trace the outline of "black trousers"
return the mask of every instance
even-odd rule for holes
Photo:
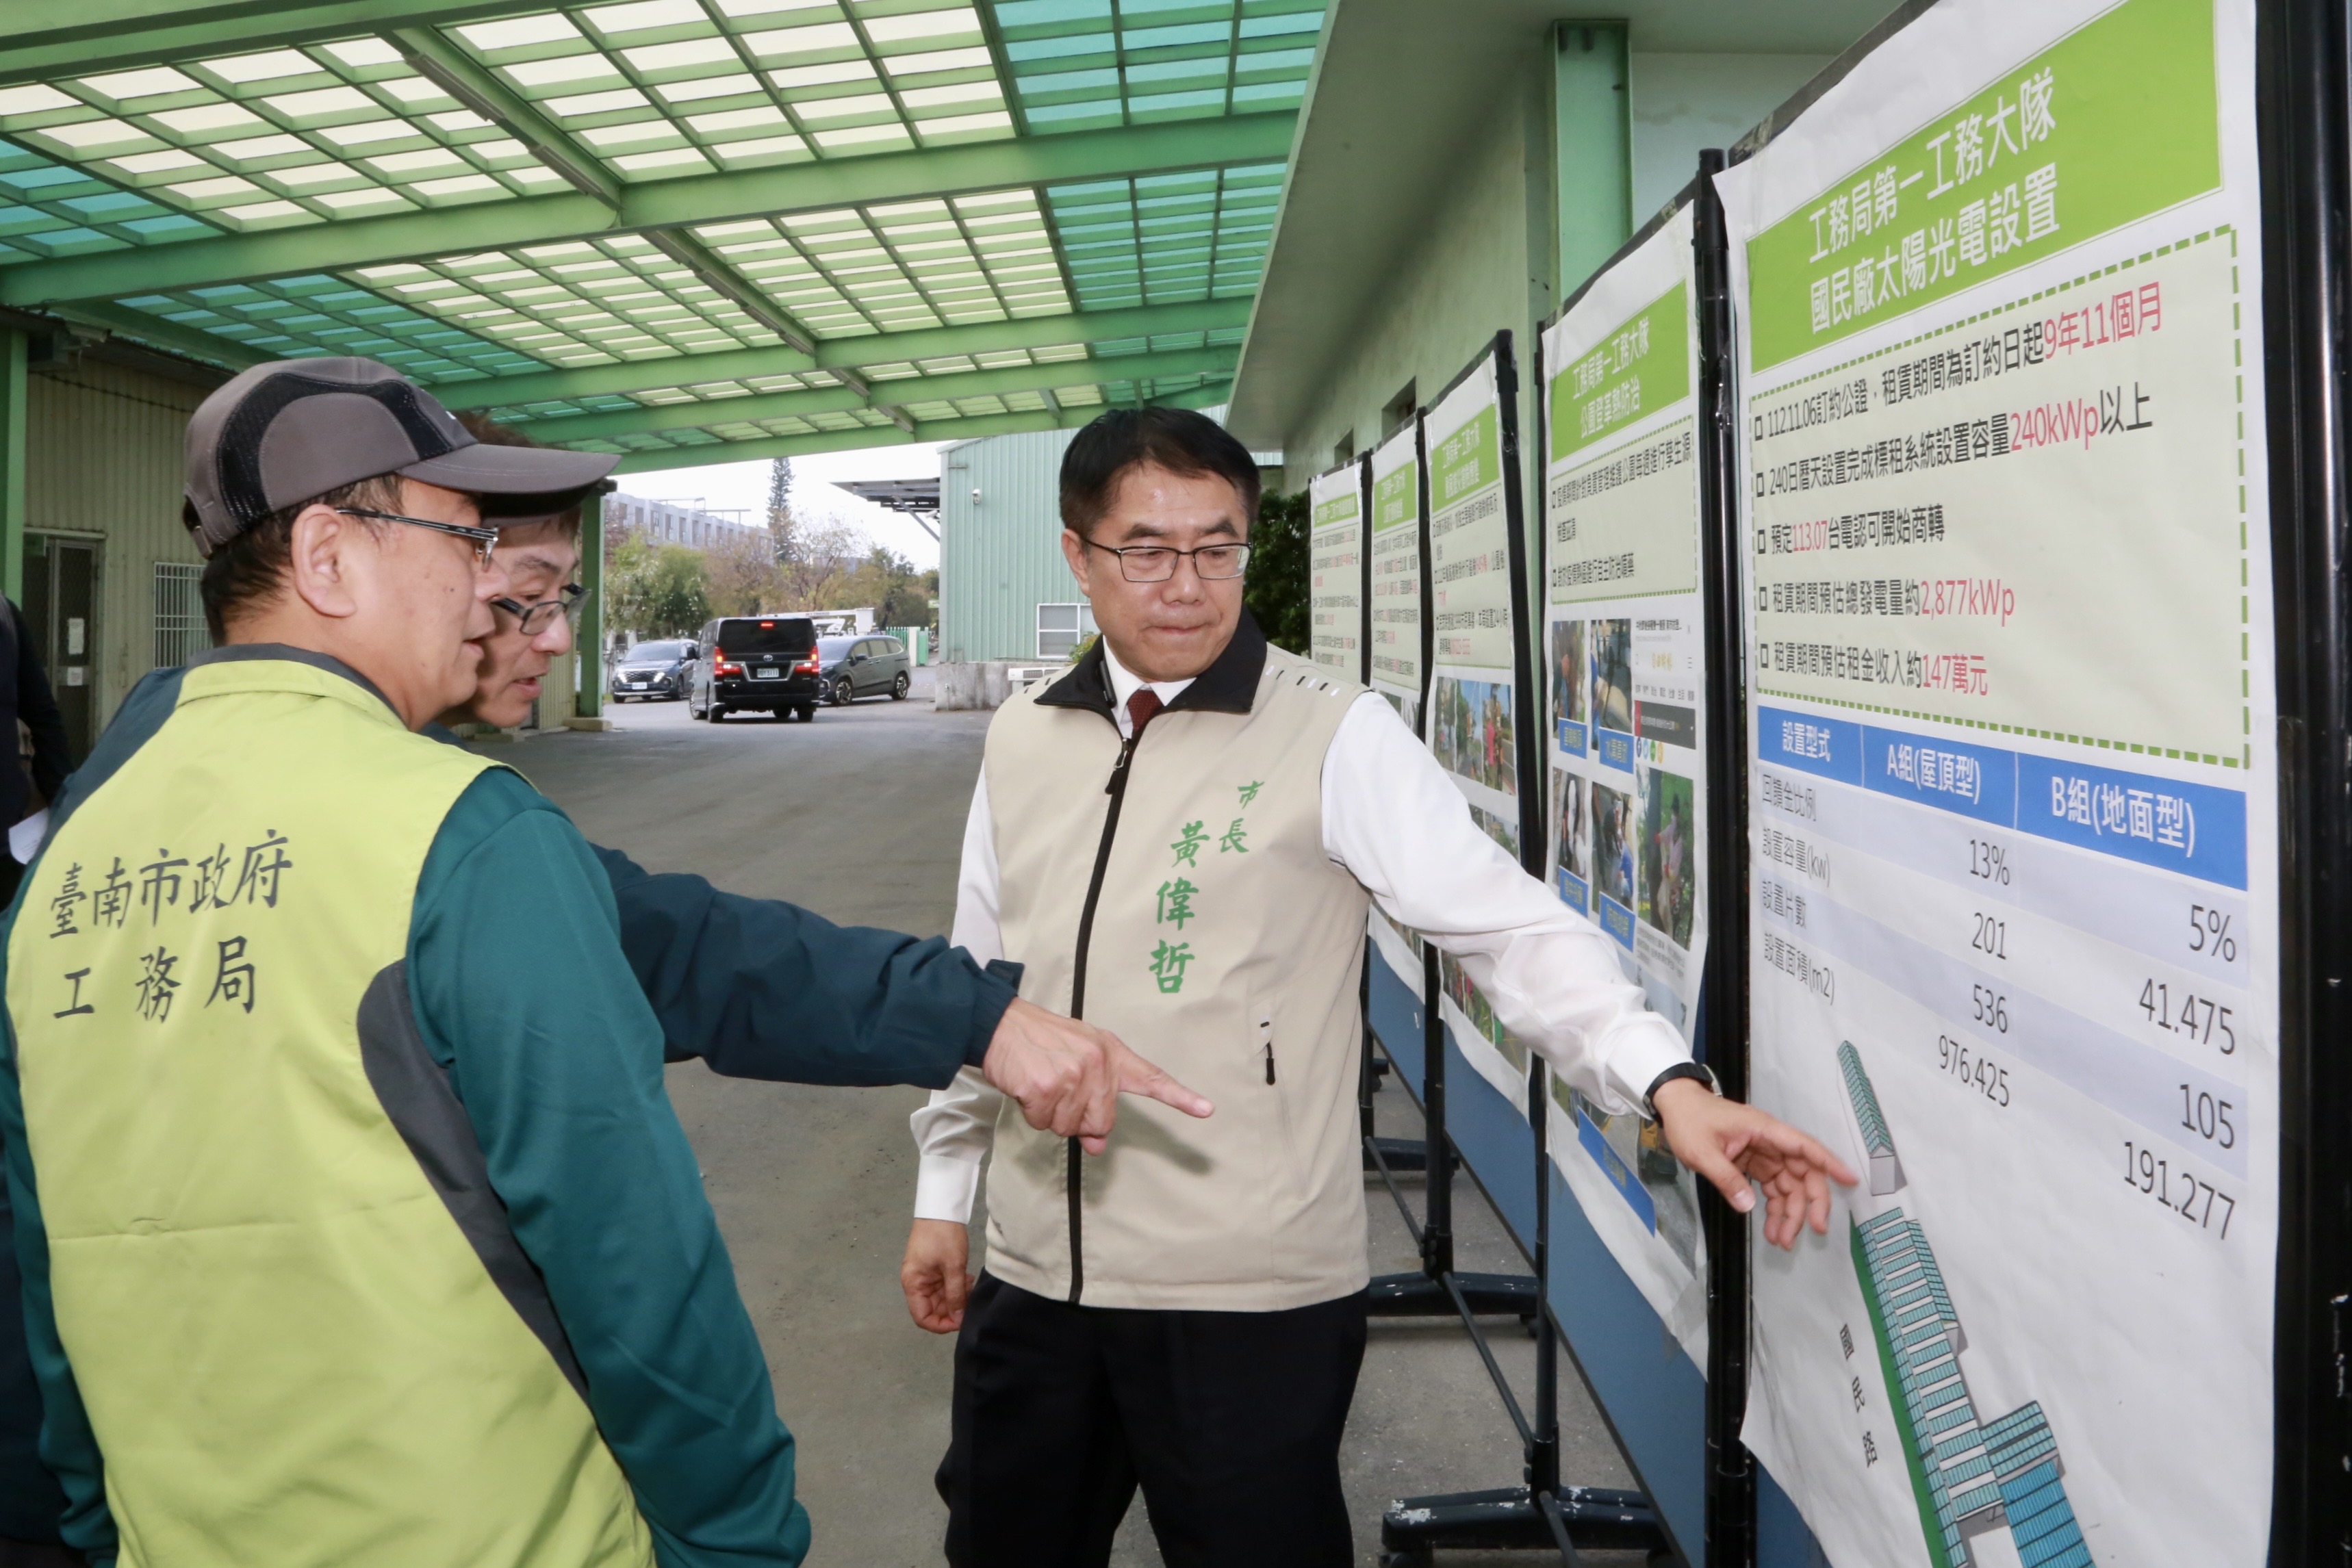
[[[1069,1306],[982,1274],[968,1303],[955,1356],[951,1446],[936,1479],[950,1512],[945,1555],[953,1568],[1100,1568],[1139,1483],[1167,1568],[1349,1568],[1353,1544],[1338,1469],[1339,1445],[1366,1343],[1367,1302],[1362,1293],[1279,1312],[1148,1311]]]

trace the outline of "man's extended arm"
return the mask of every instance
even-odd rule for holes
[[[742,1302],[694,1156],[664,1092],[660,1030],[620,952],[607,881],[574,828],[517,777],[499,769],[478,778],[447,818],[419,881],[408,972],[420,1029],[463,1103],[519,1241],[538,1270],[583,1375],[597,1427],[630,1481],[665,1568],[790,1568],[806,1552],[810,1527],[794,1497],[793,1442],[776,1415],[764,1356]]]
[[[1016,991],[1017,967],[985,967],[943,940],[835,924],[793,904],[722,893],[698,875],[647,873],[618,851],[592,846],[608,879],[619,914],[621,947],[663,1031],[668,1060],[699,1059],[726,1076],[851,1086],[909,1083],[942,1089],[963,1065],[980,1065]]]
[[[1646,1007],[1642,991],[1626,979],[1607,936],[1557,898],[1475,825],[1463,798],[1385,701],[1368,695],[1345,717],[1327,757],[1323,785],[1326,852],[1358,877],[1384,909],[1455,955],[1502,1019],[1574,1087],[1613,1113],[1655,1114],[1675,1156],[1713,1184],[1743,1213],[1754,1207],[1753,1181],[1766,1192],[1765,1238],[1771,1245],[1792,1246],[1803,1226],[1826,1233],[1832,1180],[1852,1185],[1854,1175],[1816,1140],[1758,1109],[1720,1098],[1690,1080],[1664,1081],[1661,1074],[1690,1059],[1678,1032]]]

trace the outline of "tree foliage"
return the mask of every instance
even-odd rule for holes
[[[1284,649],[1303,654],[1307,651],[1310,623],[1308,597],[1309,509],[1307,491],[1286,496],[1268,494],[1262,497],[1257,521],[1251,534],[1252,549],[1244,586],[1244,601],[1270,642]]]
[[[613,627],[647,637],[691,634],[712,616],[751,615],[783,610],[835,610],[873,607],[878,626],[929,626],[935,618],[930,602],[938,594],[938,572],[919,572],[906,558],[877,545],[856,527],[835,520],[798,520],[786,514],[767,539],[731,537],[702,552],[677,545],[655,546],[637,531],[625,531],[609,542],[606,570],[607,613]]]
[[[607,558],[604,580],[607,615],[614,628],[633,632],[645,638],[693,636],[712,615],[707,566],[702,553],[677,544],[655,546],[631,530]]]

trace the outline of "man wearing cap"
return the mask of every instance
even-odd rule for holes
[[[7,1025],[0,1106],[31,1357],[45,1405],[43,1452],[65,1486],[67,1543],[94,1555],[179,1564],[794,1564],[807,1550],[808,1522],[793,1496],[793,1455],[693,1158],[662,1090],[660,1034],[617,946],[608,885],[570,822],[509,770],[412,733],[469,694],[502,589],[483,514],[547,515],[603,478],[610,457],[479,444],[426,394],[372,361],[315,360],[256,366],[209,397],[190,423],[188,508],[217,648],[120,714],[66,796],[5,933]],[[1106,1133],[1100,1071],[1066,1122]]]

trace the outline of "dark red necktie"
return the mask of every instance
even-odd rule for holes
[[[1139,739],[1147,724],[1163,706],[1161,699],[1149,685],[1139,687],[1129,697],[1126,705],[1131,726],[1130,738]]]

